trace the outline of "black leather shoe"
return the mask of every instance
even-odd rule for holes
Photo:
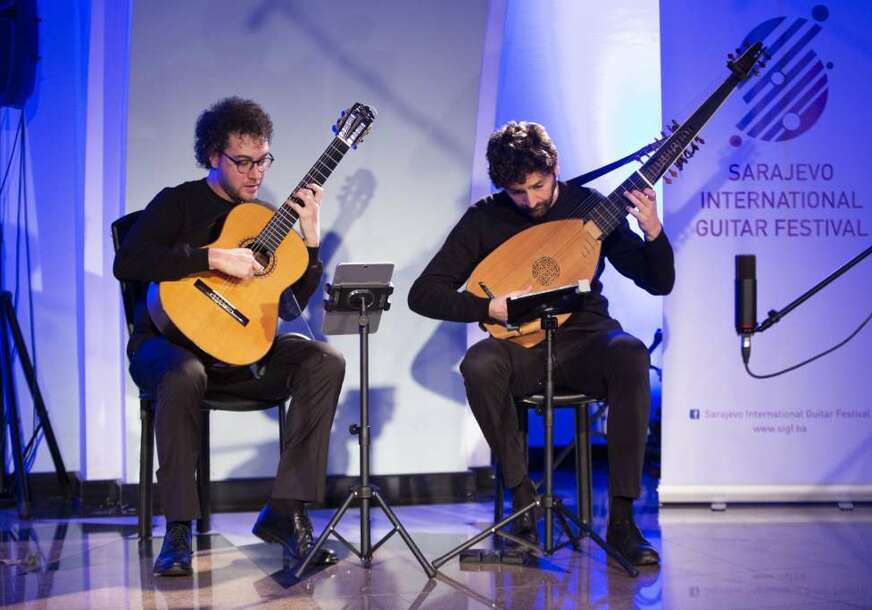
[[[163,541],[161,550],[155,562],[153,571],[156,576],[189,576],[193,573],[192,566],[191,529],[189,525],[181,523],[169,524]]]
[[[279,544],[294,558],[301,560],[305,558],[314,545],[312,526],[305,509],[287,514],[272,510],[269,506],[265,506],[261,511],[252,529],[252,533],[265,542]],[[318,553],[312,560],[312,565],[330,565],[337,562],[337,556],[332,549],[322,546]]]
[[[509,532],[518,537],[526,540],[533,544],[538,544],[538,537],[537,522],[542,517],[543,513],[541,506],[537,506],[521,516],[511,523]],[[517,512],[525,507],[538,498],[535,487],[530,479],[525,479],[513,494],[512,503],[512,513]]]
[[[607,529],[606,542],[617,550],[632,564],[637,566],[658,564],[660,560],[659,555],[652,545],[644,537],[634,522],[629,521],[611,523],[610,521]]]

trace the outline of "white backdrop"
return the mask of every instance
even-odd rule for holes
[[[664,117],[683,120],[702,98],[694,99],[689,92],[709,92],[727,76],[723,56],[753,32],[772,48],[772,59],[760,75],[735,94],[703,132],[706,143],[677,182],[666,190],[666,228],[676,245],[677,285],[665,306],[663,474],[660,489],[661,502],[698,501],[872,499],[872,403],[867,386],[872,331],[867,328],[843,349],[798,371],[768,380],[754,380],[744,372],[732,323],[734,254],[757,254],[758,319],[770,309],[780,309],[872,243],[872,215],[869,208],[864,150],[872,131],[868,96],[857,85],[872,80],[868,31],[872,18],[861,2],[811,7],[807,2],[754,2],[722,0],[693,5],[675,0],[661,1]],[[751,370],[772,373],[842,341],[869,314],[872,261],[866,261],[753,341]],[[781,203],[774,207],[758,205],[765,199]],[[819,202],[833,198],[834,208]]]
[[[357,100],[371,104],[380,112],[371,135],[358,150],[350,152],[328,182],[322,216],[323,254],[330,278],[338,261],[393,261],[395,265],[393,305],[370,342],[371,419],[373,426],[373,473],[466,471],[467,461],[461,446],[465,418],[469,418],[458,375],[450,370],[452,354],[463,354],[466,329],[445,327],[412,314],[405,305],[408,288],[468,201],[480,73],[488,10],[488,2],[247,2],[203,0],[196,2],[137,2],[134,8],[130,92],[127,209],[141,209],[161,187],[202,176],[192,157],[193,126],[199,112],[219,98],[236,94],[256,99],[271,113],[276,129],[272,149],[277,160],[267,176],[261,198],[274,202],[283,199],[330,141],[330,128],[341,110]],[[213,478],[272,476],[277,460],[277,430],[274,413],[218,414],[214,417]],[[330,447],[329,472],[357,473],[357,440],[348,434],[348,425],[358,419],[358,338],[329,338],[347,356],[347,375]],[[135,439],[139,430],[134,389],[128,388],[129,479],[135,479]],[[320,324],[319,294],[307,317],[317,334]]]
[[[273,150],[278,160],[268,176],[262,198],[278,201],[326,145],[329,126],[339,109],[358,99],[373,104],[380,113],[368,142],[347,157],[328,184],[322,224],[329,276],[339,261],[388,260],[397,263],[394,304],[371,343],[371,374],[374,433],[373,469],[377,474],[458,471],[489,461],[486,446],[469,411],[457,365],[466,350],[466,327],[426,320],[413,314],[405,307],[406,291],[470,201],[488,191],[482,145],[493,127],[510,119],[540,120],[548,126],[561,150],[564,175],[569,178],[644,145],[659,129],[658,27],[656,2],[617,2],[608,12],[565,2],[450,2],[440,3],[264,2],[257,5],[203,1],[199,3],[137,2],[133,19],[127,189],[127,209],[141,209],[160,187],[203,175],[192,162],[192,125],[200,109],[224,95],[248,95],[261,102],[277,122]],[[270,476],[276,460],[275,423],[267,414],[217,414],[214,437],[214,478]],[[331,444],[329,470],[333,473],[357,472],[357,446],[346,427],[357,418],[357,338],[331,338],[348,359],[348,373]],[[615,314],[647,342],[660,323],[660,303],[617,277],[608,277],[606,294],[616,299]],[[135,479],[137,418],[134,389],[128,386],[128,479]],[[626,171],[597,185],[605,191],[625,177]],[[321,312],[310,307],[310,321],[317,331]]]

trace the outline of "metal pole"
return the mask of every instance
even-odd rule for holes
[[[7,324],[11,325],[6,309],[4,306],[0,314],[0,349],[2,349],[2,361],[3,369],[1,377],[4,381],[7,412],[6,423],[8,424],[13,453],[13,460],[17,490],[17,497],[19,517],[26,520],[31,517],[31,499],[28,476],[24,463],[20,420],[17,399],[15,392],[10,344]],[[4,436],[6,432],[4,428],[0,433]]]
[[[371,559],[370,502],[372,496],[369,479],[369,449],[370,431],[368,411],[368,339],[369,323],[365,296],[361,295],[360,302],[361,315],[359,321],[360,345],[360,425],[359,444],[360,448],[361,500],[360,520],[361,530],[361,557],[367,565]]]
[[[545,430],[545,496],[544,500],[545,510],[545,554],[550,554],[554,551],[553,542],[553,413],[554,384],[553,379],[553,337],[555,322],[554,316],[549,315],[545,317],[546,339],[546,384],[545,407],[545,420],[544,424]]]

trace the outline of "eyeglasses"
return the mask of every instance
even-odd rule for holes
[[[249,173],[253,167],[257,167],[258,170],[264,171],[270,167],[275,160],[274,156],[270,153],[258,160],[246,159],[236,159],[223,151],[220,153],[229,159],[236,167],[239,172],[245,174]]]

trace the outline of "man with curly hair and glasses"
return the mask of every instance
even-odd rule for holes
[[[673,251],[657,216],[654,190],[625,192],[628,213],[637,219],[645,239],[632,232],[626,219],[604,239],[591,290],[581,306],[556,332],[556,386],[605,398],[609,402],[608,443],[610,503],[607,540],[635,565],[658,563],[660,556],[635,526],[632,504],[641,493],[641,478],[650,404],[647,349],[639,340],[624,332],[618,322],[610,317],[600,278],[607,258],[615,268],[651,294],[668,294],[674,283]],[[523,294],[524,290],[482,298],[460,289],[479,262],[509,238],[539,223],[569,218],[581,201],[598,193],[559,180],[558,151],[543,126],[534,122],[510,122],[494,132],[486,148],[490,179],[502,191],[478,201],[468,209],[409,291],[409,306],[418,313],[436,319],[461,322],[507,322],[507,297]],[[472,411],[502,469],[505,486],[513,490],[513,513],[534,502],[536,491],[528,476],[524,442],[513,397],[544,391],[544,341],[529,350],[510,341],[487,338],[469,348],[460,367]],[[516,535],[537,542],[537,515],[527,513],[512,523]]]
[[[292,394],[295,400],[287,415],[285,438],[270,498],[252,530],[262,540],[282,544],[289,553],[302,559],[313,546],[312,528],[304,503],[324,501],[328,440],[345,372],[344,358],[331,346],[290,334],[277,336],[267,356],[249,367],[230,367],[218,362],[192,346],[178,344],[163,336],[151,321],[143,302],[136,308],[135,327],[127,345],[131,375],[139,387],[155,396],[155,432],[159,466],[157,474],[160,499],[168,529],[153,571],[160,576],[192,574],[191,521],[200,517],[195,471],[199,452],[201,406],[206,390],[247,399],[280,400]],[[253,101],[232,97],[217,102],[201,114],[195,128],[195,158],[207,172],[206,178],[163,189],[149,204],[130,231],[115,257],[114,272],[118,279],[152,282],[177,279],[209,270],[244,280],[263,270],[250,249],[203,247],[217,239],[229,211],[240,202],[253,202],[274,158],[269,149],[274,127],[268,114]],[[286,320],[298,315],[318,287],[324,267],[319,259],[321,187],[313,182],[300,189],[288,203],[296,212],[309,259],[305,274],[282,294],[278,313]],[[336,555],[326,547],[315,560],[318,564],[334,563]]]

